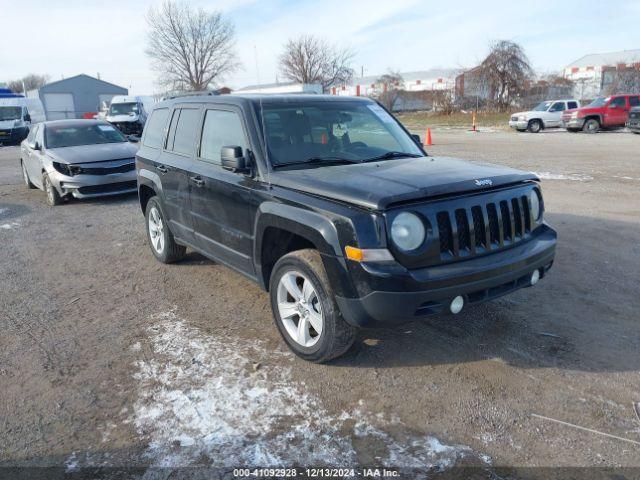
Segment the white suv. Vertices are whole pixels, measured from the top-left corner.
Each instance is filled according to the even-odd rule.
[[[509,126],[519,131],[528,131],[533,133],[537,133],[543,129],[562,126],[562,113],[566,110],[580,108],[580,103],[576,100],[573,99],[569,100],[554,100],[542,102],[535,107],[530,111],[516,113],[511,116],[509,122]]]

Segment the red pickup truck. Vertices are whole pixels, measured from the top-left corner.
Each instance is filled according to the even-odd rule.
[[[595,133],[602,129],[607,128],[624,127],[628,119],[630,109],[636,106],[640,106],[640,94],[620,94],[607,97],[601,97],[596,99],[587,106],[576,109],[566,110],[563,114],[562,121],[566,129],[571,132],[576,132],[580,130],[589,133]]]

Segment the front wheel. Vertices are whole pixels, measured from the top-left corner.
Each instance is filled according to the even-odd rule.
[[[306,249],[292,252],[282,257],[275,265],[270,280],[270,299],[275,322],[284,340],[294,353],[303,359],[317,363],[321,363],[343,355],[353,344],[356,334],[356,329],[344,320],[337,305],[320,256],[316,250]]]
[[[593,119],[588,119],[583,126],[583,131],[587,133],[597,133],[600,129],[600,122],[596,119],[591,118]]]
[[[43,179],[44,191],[45,189],[47,204],[50,206],[56,206],[61,204],[63,200],[57,190],[52,183],[48,175],[44,173]]]
[[[532,133],[539,133],[542,129],[542,125],[541,121],[537,120],[533,120],[529,122],[528,127],[528,131]]]
[[[167,221],[162,208],[156,197],[152,197],[147,203],[146,212],[147,233],[149,244],[154,255],[161,263],[173,263],[182,259],[185,255],[187,247],[177,244],[172,234],[167,225]]]

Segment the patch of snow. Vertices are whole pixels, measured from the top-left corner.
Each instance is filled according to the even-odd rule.
[[[139,434],[149,440],[147,455],[154,467],[176,467],[198,464],[206,456],[214,467],[315,465],[320,466],[359,466],[362,452],[370,459],[372,453],[361,450],[374,445],[379,465],[400,468],[442,469],[454,466],[459,459],[474,455],[469,447],[458,445],[445,445],[432,436],[421,436],[409,431],[397,418],[385,419],[384,415],[366,412],[362,402],[351,411],[334,416],[322,404],[321,400],[305,391],[303,384],[294,382],[289,366],[264,367],[256,371],[251,367],[257,360],[267,365],[292,354],[274,352],[259,342],[251,344],[206,335],[197,329],[189,326],[172,311],[153,317],[156,324],[149,329],[152,354],[137,362],[138,398],[129,419]]]
[[[11,230],[16,228],[20,226],[20,224],[16,222],[8,222],[10,223],[0,224],[0,229],[7,230]]]
[[[554,173],[548,172],[531,172],[536,175],[542,180],[563,180],[584,182],[588,181],[592,181],[594,179],[591,175],[573,173],[565,174]]]

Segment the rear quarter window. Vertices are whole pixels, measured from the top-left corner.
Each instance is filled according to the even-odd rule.
[[[577,109],[578,107],[577,102],[568,102],[568,109]]]
[[[629,97],[630,105],[632,107],[640,106],[640,97]]]
[[[143,144],[148,147],[153,148],[161,148],[164,139],[165,127],[169,112],[168,108],[161,108],[153,111],[145,126]]]

